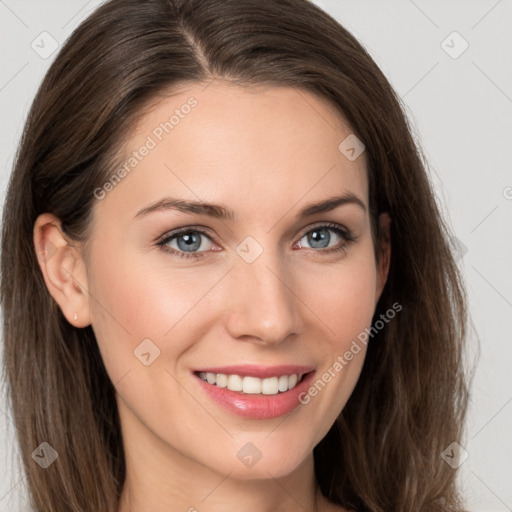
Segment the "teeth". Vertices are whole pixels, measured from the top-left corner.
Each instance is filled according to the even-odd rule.
[[[261,394],[262,381],[258,378],[247,376],[243,378],[243,392],[249,394]]]
[[[288,389],[288,380],[289,380],[287,376],[280,376],[278,382],[278,390],[281,392],[287,391]]]
[[[216,377],[216,382],[215,382],[217,386],[223,388],[227,387],[227,385],[228,379],[226,375],[222,374],[217,374]]]
[[[236,391],[242,391],[243,389],[243,382],[241,377],[237,375],[229,375],[231,376],[227,376],[227,386],[226,386],[229,390]]]
[[[279,381],[278,377],[274,377],[270,378],[267,378],[262,380],[261,387],[261,393],[264,394],[268,395],[277,394],[278,390],[278,381]]]
[[[293,389],[297,384],[302,376],[296,374],[271,377],[262,379],[250,376],[242,377],[238,375],[231,375],[200,372],[199,375],[201,379],[211,384],[222,388],[226,388],[232,391],[242,392],[246,394],[256,394],[273,395]]]

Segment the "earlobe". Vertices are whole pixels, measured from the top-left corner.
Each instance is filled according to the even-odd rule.
[[[381,295],[387,280],[390,265],[391,255],[391,232],[390,228],[391,224],[391,219],[388,213],[381,213],[378,220],[379,228],[379,234],[378,238],[379,250],[379,256],[377,264],[377,279],[376,302],[377,303]]]
[[[40,215],[37,219],[34,226],[34,246],[45,283],[49,292],[58,304],[67,321],[76,327],[85,327],[91,323],[89,301],[87,277],[85,265],[81,252],[62,231],[60,220],[52,214],[45,213]]]

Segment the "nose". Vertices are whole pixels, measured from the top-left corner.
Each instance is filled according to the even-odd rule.
[[[226,328],[233,338],[266,345],[274,345],[282,342],[292,336],[300,333],[302,329],[301,318],[297,307],[301,302],[293,288],[293,276],[282,261],[276,256],[264,251],[254,262],[248,263],[241,258],[235,262],[235,268],[230,272],[229,299],[227,305]]]

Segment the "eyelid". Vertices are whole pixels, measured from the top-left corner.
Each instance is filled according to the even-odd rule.
[[[351,239],[355,238],[350,230],[342,225],[337,223],[325,221],[323,222],[319,222],[309,226],[304,229],[299,236],[299,240],[300,239],[312,230],[316,228],[324,227],[325,228],[329,228],[342,231],[347,238]]]
[[[205,226],[199,225],[188,225],[181,228],[178,228],[167,231],[156,239],[155,242],[161,242],[178,235],[182,233],[186,233],[192,231],[196,231],[202,234],[207,235],[214,241],[216,237],[211,229]]]

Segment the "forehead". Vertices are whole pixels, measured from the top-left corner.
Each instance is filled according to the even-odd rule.
[[[271,215],[276,206],[285,203],[290,207],[304,199],[309,202],[349,190],[367,203],[367,183],[365,154],[354,160],[349,160],[338,146],[352,134],[350,126],[329,102],[309,92],[289,87],[238,86],[220,80],[207,84],[190,84],[169,95],[155,98],[143,112],[123,146],[124,154],[122,160],[126,170],[121,183],[108,194],[109,202],[136,203],[140,207],[164,194],[227,204],[237,203],[240,208],[260,207],[262,215]]]

